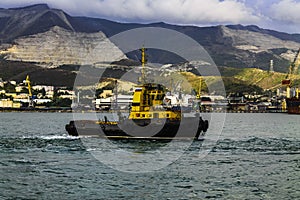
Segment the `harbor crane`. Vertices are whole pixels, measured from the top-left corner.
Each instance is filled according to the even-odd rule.
[[[293,84],[293,80],[298,73],[298,69],[300,64],[300,47],[299,49],[296,54],[296,55],[293,60],[289,67],[288,72],[284,80],[282,80],[282,85],[285,86],[286,86],[286,98],[291,98],[290,90]],[[299,95],[299,92],[297,88],[296,90],[296,95],[297,99]]]
[[[202,77],[200,76],[198,90],[196,95],[196,99],[200,99],[201,97],[202,81]]]
[[[33,99],[32,91],[31,86],[31,82],[28,74],[26,77],[26,80],[23,82],[27,84],[28,90],[28,97],[29,103],[28,107],[33,107],[34,106]]]
[[[292,62],[289,67],[287,74],[284,80],[282,80],[282,85],[285,86],[286,86],[286,98],[283,102],[282,107],[283,110],[287,110],[287,100],[291,98],[291,88],[293,85],[293,80],[295,79],[295,75],[299,74],[298,73],[298,69],[300,64],[300,48],[299,48]],[[295,96],[298,100],[299,96],[299,90],[300,89],[296,88],[296,92]]]

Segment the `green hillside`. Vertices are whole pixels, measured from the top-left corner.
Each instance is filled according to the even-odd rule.
[[[222,77],[206,76],[201,78],[201,88],[202,92],[214,92],[217,94],[222,94],[222,89],[219,84],[222,80],[227,94],[230,93],[256,93],[261,94],[266,90],[270,90],[274,91],[278,88],[282,88],[281,81],[286,78],[286,74],[277,72],[270,72],[254,68],[246,68],[242,69],[240,68],[220,67],[219,69]],[[52,69],[48,69],[42,68],[31,63],[26,63],[14,61],[7,61],[0,58],[0,78],[7,80],[16,80],[21,83],[28,73],[35,84],[42,84],[58,86],[65,86],[72,87],[76,76],[74,69],[64,69],[60,68]],[[200,81],[200,77],[190,72],[172,72],[171,74],[164,76],[157,76],[153,81],[164,85],[171,90],[180,90],[187,93],[191,93],[193,90],[197,92],[199,91]],[[124,91],[128,90],[132,87],[133,83],[126,83],[126,81],[120,84],[120,88]],[[300,75],[295,75],[293,78],[293,84],[296,86],[300,86]],[[118,74],[120,70],[112,69],[108,74]],[[80,76],[83,74],[77,74]]]
[[[273,89],[277,88],[281,86],[281,82],[284,78],[285,79],[286,74],[275,72],[270,72],[259,69],[251,68],[247,69],[240,70],[242,71],[233,76],[235,78],[239,80],[244,81],[250,85],[255,85],[260,87],[265,90]]]
[[[221,71],[222,77],[211,76],[207,76],[201,77],[194,74],[190,72],[174,72],[166,76],[157,76],[153,81],[165,85],[169,90],[176,91],[181,91],[185,93],[198,92],[201,84],[201,89],[202,93],[212,93],[224,95],[224,90],[223,92],[222,85],[224,84],[225,91],[227,95],[230,93],[254,93],[261,94],[268,90],[274,91],[278,88],[285,88],[281,85],[281,81],[285,78],[286,74],[282,73],[264,71],[259,69],[251,68],[244,69],[228,68],[223,68],[219,71]],[[120,88],[129,88],[126,86],[130,85],[131,88],[134,84],[125,81],[119,81]],[[300,85],[300,75],[296,75],[293,82],[295,86]]]
[[[273,91],[284,86],[281,85],[281,81],[285,79],[286,74],[277,72],[270,72],[259,69],[253,68],[249,68],[241,69],[224,67],[219,69],[222,75],[222,79],[227,94],[230,93],[234,93],[238,92],[243,93],[254,93],[252,92],[261,93],[267,90],[271,90]],[[207,91],[205,84],[206,83],[210,88],[214,88],[218,94],[218,82],[220,81],[220,77],[208,76],[210,77],[202,77],[205,82],[202,86],[202,91]],[[197,88],[197,83],[199,83],[199,77],[191,73],[185,72],[186,73],[181,73],[192,84],[194,88]],[[294,75],[293,78],[293,86],[300,86],[300,75]]]

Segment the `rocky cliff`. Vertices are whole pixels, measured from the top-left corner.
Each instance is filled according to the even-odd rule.
[[[294,57],[297,51],[300,47],[300,43],[296,38],[290,37],[290,39],[284,39],[267,33],[262,29],[258,29],[261,31],[254,31],[245,27],[239,29],[229,28],[232,26],[220,26],[220,35],[217,36],[217,43],[211,44],[208,48],[212,52],[212,57],[214,57],[216,62],[217,62],[223,66],[228,66],[240,68],[246,68],[251,67],[260,68],[265,70],[269,70],[269,66],[270,60],[273,60],[275,64],[274,67],[276,71],[286,72],[289,64]]]
[[[28,36],[24,36],[14,40],[13,44],[8,45],[0,52],[6,59],[10,60],[36,63],[39,65],[49,67],[56,67],[65,64],[81,65],[90,64],[94,64],[98,62],[110,62],[126,58],[126,56],[101,32],[93,33],[83,33],[71,31],[57,26],[55,26],[48,31]]]

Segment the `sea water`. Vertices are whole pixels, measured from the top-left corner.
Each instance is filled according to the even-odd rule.
[[[205,147],[205,140],[193,142],[185,141],[174,141],[171,146],[168,142],[154,141],[109,141],[98,138],[81,138],[68,136],[64,127],[73,117],[71,113],[0,113],[0,199],[300,199],[300,115],[249,113],[245,114],[237,113],[226,114],[225,122],[222,131],[216,140]],[[211,133],[208,129],[207,136]]]

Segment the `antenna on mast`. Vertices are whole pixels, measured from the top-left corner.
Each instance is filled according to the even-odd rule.
[[[144,46],[140,49],[141,51],[141,55],[142,55],[141,59],[142,67],[142,75],[141,79],[142,79],[141,81],[143,84],[146,83],[145,69],[145,65],[147,61],[146,58],[146,53],[145,55],[146,48],[145,50]]]

